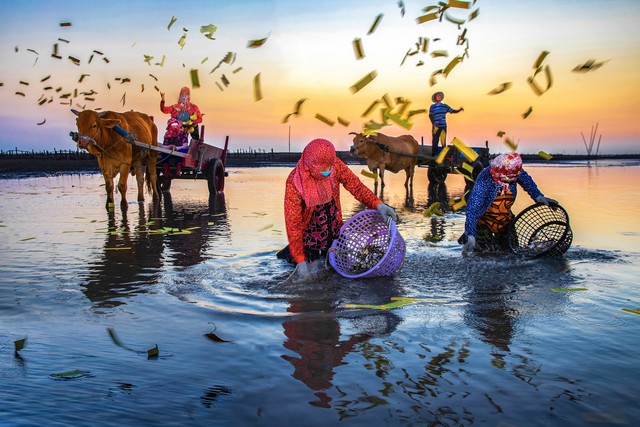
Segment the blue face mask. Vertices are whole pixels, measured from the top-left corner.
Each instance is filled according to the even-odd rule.
[[[332,171],[333,168],[332,168],[328,171],[321,171],[320,173],[325,177],[327,177],[331,175]]]

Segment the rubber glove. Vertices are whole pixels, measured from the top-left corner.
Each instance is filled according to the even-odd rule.
[[[397,216],[394,210],[386,204],[381,203],[377,206],[377,210],[380,214],[385,222],[386,223],[388,223],[390,219],[397,221]]]
[[[475,236],[467,236],[467,241],[464,245],[462,249],[462,255],[465,256],[474,251],[476,245],[476,241]]]
[[[541,196],[536,197],[535,201],[538,203],[544,204],[548,206],[551,204],[553,205],[557,205],[559,204],[556,200],[549,198],[547,198],[541,195]]]
[[[303,261],[299,263],[298,263],[295,268],[293,273],[292,274],[294,277],[302,279],[307,277],[310,275],[309,264],[307,261]]]

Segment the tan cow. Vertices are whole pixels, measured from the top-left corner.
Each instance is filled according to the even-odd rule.
[[[119,174],[117,188],[121,195],[121,209],[127,209],[127,203],[126,197],[128,173],[136,176],[138,191],[138,202],[142,202],[145,198],[143,193],[145,177],[148,192],[152,192],[154,201],[160,200],[156,184],[156,164],[159,152],[134,146],[128,142],[126,138],[157,146],[157,127],[150,116],[143,113],[131,111],[123,113],[118,113],[110,111],[98,112],[90,110],[79,111],[71,110],[77,117],[76,122],[78,133],[74,138],[77,142],[78,147],[85,149],[96,157],[105,182],[107,197],[106,207],[109,211],[114,205],[114,188],[113,179]],[[115,131],[119,129],[122,134],[122,128],[126,133],[126,137]],[[142,166],[144,160],[146,164],[146,175]]]
[[[405,188],[413,187],[413,180],[415,168],[418,160],[419,144],[411,135],[404,135],[396,137],[389,136],[379,133],[372,135],[366,136],[361,133],[350,132],[354,135],[353,144],[350,149],[350,154],[355,157],[366,159],[366,163],[369,170],[375,173],[379,172],[381,184],[381,188],[384,188],[384,172],[387,170],[393,173],[397,173],[402,170],[406,172]],[[377,192],[377,180],[374,187]]]

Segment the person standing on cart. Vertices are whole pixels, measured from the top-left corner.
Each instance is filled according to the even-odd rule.
[[[447,129],[446,114],[451,113],[455,114],[465,110],[461,107],[457,110],[442,102],[444,98],[443,92],[437,92],[432,95],[432,100],[433,104],[430,106],[429,113],[429,118],[432,124],[432,156],[436,156],[438,145],[446,146],[446,139]]]
[[[199,140],[199,130],[198,126],[202,121],[202,115],[197,105],[191,102],[190,97],[190,89],[187,87],[183,87],[180,91],[178,101],[177,103],[169,106],[165,106],[165,93],[161,92],[161,97],[160,108],[163,113],[170,114],[172,118],[176,119],[181,122],[187,133],[195,140]]]

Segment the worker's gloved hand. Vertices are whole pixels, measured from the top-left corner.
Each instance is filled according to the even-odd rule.
[[[377,206],[377,210],[380,214],[385,222],[388,223],[390,219],[397,221],[397,216],[395,212],[392,208],[385,204],[382,203]]]
[[[552,205],[556,205],[560,204],[555,200],[550,198],[547,198],[541,195],[541,196],[536,197],[535,201],[538,203],[544,204],[548,206],[551,204]]]
[[[135,134],[129,133],[125,136],[125,139],[128,143],[133,144],[135,143],[136,139],[137,136]]]
[[[325,272],[326,270],[325,261],[326,260],[321,258],[308,263],[308,266],[309,276],[317,276]]]
[[[309,268],[309,264],[307,261],[303,261],[299,263],[298,263],[295,268],[293,273],[292,274],[293,276],[294,274],[297,279],[302,279],[308,277],[311,273]]]
[[[476,241],[475,236],[467,236],[467,240],[462,249],[462,255],[465,256],[469,254],[474,251],[476,245]]]

